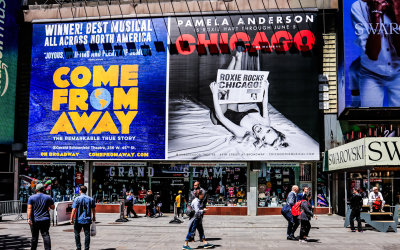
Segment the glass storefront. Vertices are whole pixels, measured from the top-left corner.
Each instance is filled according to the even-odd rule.
[[[286,203],[286,199],[293,185],[299,185],[299,173],[300,163],[269,163],[267,164],[263,163],[259,174],[258,183],[258,207],[282,207]]]
[[[400,167],[377,167],[370,171],[370,175],[369,192],[372,192],[372,187],[378,187],[379,192],[381,192],[386,204],[392,206],[400,203]],[[361,171],[353,172],[347,174],[347,192],[348,198],[351,197],[352,188],[361,189],[368,193],[368,172],[365,170]]]
[[[322,163],[318,163],[317,166],[317,207],[329,207],[329,203],[328,184],[328,174],[323,171],[323,167]]]
[[[26,203],[28,199],[35,191],[34,189],[37,183],[41,183],[45,185],[45,192],[51,196],[55,202],[72,200],[75,196],[79,194],[78,187],[84,184],[84,162],[33,162],[21,161],[19,168],[19,189],[18,198],[24,203]]]
[[[285,162],[270,162],[268,163],[262,163],[258,180],[258,207],[281,207],[285,205],[287,197],[290,192],[293,185],[299,185],[300,191],[307,186],[314,196],[313,187],[313,175],[312,173],[313,167],[311,163]]]
[[[207,191],[209,197],[208,202],[209,206],[247,206],[247,163],[161,163],[131,162],[93,162],[93,180],[92,193],[97,203],[116,203],[123,198],[127,191],[133,192],[138,200],[138,204],[144,204],[144,200],[147,190],[152,190],[154,194],[158,196],[164,212],[169,212],[173,211],[175,198],[179,190],[182,190],[185,197],[187,198],[194,182],[199,181],[201,187]]]

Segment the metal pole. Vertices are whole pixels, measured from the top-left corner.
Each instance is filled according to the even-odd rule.
[[[328,185],[327,190],[328,188],[327,192],[328,190],[328,202],[329,210],[329,214],[332,214],[331,198],[330,183],[331,174],[328,174]]]
[[[345,198],[345,215],[347,215],[347,172],[344,172],[344,182]]]
[[[367,185],[367,192],[369,198],[370,188],[370,171],[368,168],[367,172],[367,176],[368,180]]]

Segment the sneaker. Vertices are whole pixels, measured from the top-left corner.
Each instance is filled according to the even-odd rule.
[[[291,236],[287,236],[287,240],[296,240],[295,237]]]
[[[303,239],[299,239],[299,242],[302,243],[307,243],[307,241]]]
[[[215,246],[213,244],[207,243],[208,244],[204,244],[203,247],[205,249],[213,248]]]
[[[181,248],[185,250],[190,249],[194,249],[188,246],[185,245]]]
[[[363,233],[364,231],[365,230],[360,230],[357,232]]]
[[[355,228],[354,231],[352,228],[351,232],[356,232]]]

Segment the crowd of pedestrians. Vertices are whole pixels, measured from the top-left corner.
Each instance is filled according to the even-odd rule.
[[[308,237],[311,227],[311,218],[317,219],[313,212],[314,208],[311,193],[308,187],[303,188],[302,192],[299,192],[299,187],[294,185],[287,197],[286,203],[282,208],[281,212],[288,223],[286,233],[287,240],[294,240],[304,243],[309,241]],[[212,248],[215,246],[207,242],[205,235],[203,224],[203,220],[207,210],[207,191],[201,187],[199,182],[195,182],[193,190],[189,194],[188,201],[184,196],[182,191],[180,190],[174,200],[176,210],[177,218],[186,216],[189,218],[188,231],[182,249],[192,249],[188,244],[195,241],[196,230],[203,249]],[[45,188],[43,184],[37,184],[35,188],[36,194],[32,195],[28,200],[27,207],[27,220],[32,234],[31,243],[31,249],[37,249],[39,233],[43,236],[44,249],[51,249],[51,241],[49,232],[50,226],[50,210],[54,210],[55,206],[51,197],[45,194]],[[82,249],[80,234],[83,228],[85,239],[84,249],[90,249],[90,239],[93,232],[93,225],[96,220],[96,205],[94,199],[86,195],[87,191],[87,186],[79,186],[79,196],[74,199],[71,213],[70,222],[74,227],[76,249]],[[350,213],[350,224],[352,232],[356,232],[354,221],[357,220],[357,230],[363,233],[361,221],[360,213],[364,204],[364,200],[368,200],[371,211],[383,211],[384,202],[383,197],[376,186],[369,195],[363,190],[353,189],[351,198],[349,199]],[[159,193],[153,194],[152,190],[148,190],[144,198],[146,206],[146,212],[145,216],[154,217],[155,215],[162,216],[161,209],[162,205]],[[126,192],[127,217],[138,217],[133,207],[136,202],[136,198],[132,192]],[[296,238],[295,233],[300,225],[300,230],[299,234]]]

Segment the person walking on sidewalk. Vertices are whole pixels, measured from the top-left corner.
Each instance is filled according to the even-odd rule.
[[[300,206],[300,210],[301,212],[299,216],[298,215],[300,222],[301,226],[299,242],[307,242],[307,238],[311,227],[310,221],[312,217],[314,217],[312,210],[312,207],[310,203],[311,198],[311,194],[309,193],[304,193],[303,195],[303,199]]]
[[[350,200],[350,206],[351,210],[350,217],[350,222],[351,230],[352,232],[356,232],[354,225],[354,219],[356,219],[358,224],[358,231],[361,232],[362,232],[362,227],[360,215],[361,209],[363,204],[363,200],[357,189],[353,189],[353,194]]]
[[[86,195],[87,190],[87,186],[80,186],[79,190],[80,196],[74,199],[72,207],[72,211],[70,219],[70,223],[74,225],[74,230],[76,246],[77,250],[81,250],[80,233],[83,227],[85,237],[85,250],[88,250],[90,247],[90,227],[91,223],[96,221],[96,214],[95,207],[96,207],[94,199]],[[93,213],[93,218],[91,217]]]
[[[282,208],[281,213],[285,218],[288,222],[287,233],[287,240],[296,240],[294,234],[297,229],[299,225],[299,223],[298,216],[293,216],[291,209],[297,201],[297,194],[299,190],[299,186],[295,185],[293,187],[292,185],[292,190],[288,195],[287,200],[287,204]]]
[[[193,200],[191,205],[194,211],[194,215],[192,219],[190,220],[188,233],[186,237],[185,243],[182,249],[193,249],[187,244],[194,238],[193,236],[196,230],[200,233],[199,234],[200,238],[203,243],[203,248],[205,249],[212,248],[215,246],[214,245],[207,242],[204,233],[203,223],[203,219],[204,213],[207,209],[203,207],[202,202],[205,196],[202,190],[197,190],[194,195],[195,195],[195,199]]]
[[[182,195],[182,191],[180,190],[179,189],[178,194],[175,199],[176,202],[177,216],[179,218],[180,213],[183,219],[184,213],[184,204],[186,204],[186,200],[184,196]]]
[[[148,190],[147,193],[147,194],[144,199],[145,199],[146,209],[146,213],[145,217],[154,217],[155,213],[154,212],[154,196],[152,190]]]
[[[127,203],[126,201],[127,209],[127,216],[130,218],[132,218],[131,216],[131,212],[134,216],[133,216],[134,218],[138,218],[138,217],[136,213],[133,208],[134,204],[136,203],[136,199],[132,192],[129,192],[127,195]]]
[[[39,233],[39,230],[42,236],[44,244],[44,250],[51,250],[51,241],[49,232],[50,224],[50,215],[49,211],[50,209],[54,210],[55,207],[52,198],[48,195],[44,194],[44,184],[36,184],[36,194],[29,197],[27,205],[27,221],[30,226],[32,236],[31,241],[31,250],[35,250],[37,249]]]

